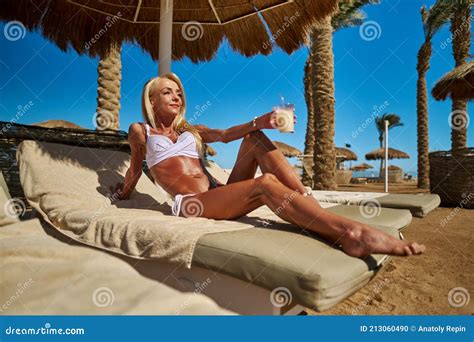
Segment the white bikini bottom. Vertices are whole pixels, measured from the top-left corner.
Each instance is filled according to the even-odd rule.
[[[174,199],[174,202],[172,208],[172,214],[175,216],[180,216],[181,206],[183,198],[191,196],[193,196],[196,194],[184,194],[186,195],[177,194]],[[183,215],[186,216],[188,215]]]

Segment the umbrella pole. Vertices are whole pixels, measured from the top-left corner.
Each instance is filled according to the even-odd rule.
[[[167,73],[171,72],[172,39],[173,17],[173,0],[161,0],[160,11],[159,38],[159,60],[158,71],[159,77]]]
[[[388,120],[384,120],[385,130],[385,153],[384,158],[385,162],[384,179],[384,192],[388,193],[388,127],[389,123]]]

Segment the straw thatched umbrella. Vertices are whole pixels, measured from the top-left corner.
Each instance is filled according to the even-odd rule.
[[[76,0],[62,1],[41,1],[32,6],[30,0],[4,1],[0,10],[0,19],[5,21],[14,20],[21,21],[29,30],[41,28],[46,37],[57,44],[64,51],[70,46],[80,54],[88,54],[92,56],[105,56],[113,44],[127,41],[136,42],[149,52],[154,60],[159,60],[160,39],[172,38],[171,57],[178,60],[186,56],[194,62],[211,60],[225,37],[233,49],[248,57],[261,53],[267,55],[271,53],[273,44],[290,53],[298,49],[305,40],[310,27],[315,21],[337,10],[337,0],[235,0],[228,3],[212,0],[175,1],[169,0],[129,1],[125,2],[90,0],[85,2]],[[167,28],[170,37],[159,31]],[[266,24],[272,36],[268,36]],[[164,26],[171,24],[172,27],[159,27]]]
[[[444,100],[448,97],[455,99],[459,99],[474,100],[474,61],[471,61],[458,67],[444,75],[436,84],[432,90],[432,95],[437,101]]]
[[[277,141],[273,141],[274,145],[278,148],[283,155],[287,157],[296,157],[301,155],[302,154],[301,150],[298,149],[285,143]]]
[[[353,161],[357,160],[357,155],[351,150],[347,148],[336,147],[335,150],[336,155],[336,159],[340,161],[355,160]]]
[[[236,0],[226,4],[212,0],[177,1],[169,0],[150,0],[146,2],[140,0],[124,2],[107,2],[98,0],[82,1],[75,0],[61,1],[43,1],[32,4],[30,0],[4,1],[0,9],[0,21],[20,21],[28,29],[42,31],[44,36],[65,52],[70,46],[80,54],[87,54],[91,56],[100,56],[104,62],[103,66],[99,65],[99,75],[98,102],[96,118],[98,129],[118,129],[118,112],[120,108],[120,47],[123,41],[135,42],[151,55],[154,60],[159,60],[160,75],[170,71],[171,59],[179,60],[186,56],[194,62],[211,60],[215,55],[221,43],[226,38],[233,49],[248,57],[260,53],[267,55],[271,53],[274,45],[281,47],[285,52],[290,53],[298,49],[306,39],[309,29],[315,22],[336,10],[338,0],[274,0],[270,2],[266,0]],[[267,32],[267,26],[271,33],[271,38]]]
[[[389,165],[388,168],[389,171],[402,171],[402,168],[398,166],[394,165]]]
[[[352,171],[364,171],[370,169],[374,168],[373,167],[372,165],[365,163],[361,163],[363,164],[356,165],[351,168]]]
[[[392,148],[388,148],[388,159],[407,159],[411,157],[406,153],[402,151]],[[385,157],[385,150],[384,148],[380,148],[366,154],[365,157],[368,160],[375,160],[384,159]]]
[[[85,129],[85,128],[75,124],[72,122],[64,120],[49,120],[41,122],[32,124],[34,126],[38,126],[48,128],[66,128],[81,129]]]

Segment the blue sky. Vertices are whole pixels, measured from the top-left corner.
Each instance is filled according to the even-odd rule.
[[[390,131],[390,146],[410,153],[411,159],[391,161],[408,171],[416,173],[416,72],[417,52],[423,40],[423,34],[419,10],[423,4],[430,5],[435,1],[405,0],[383,0],[380,5],[364,7],[367,19],[380,27],[377,40],[364,40],[358,28],[343,29],[334,34],[336,102],[336,147],[350,143],[360,159],[356,163],[365,161],[364,154],[379,146],[374,122],[363,125],[372,115],[374,108],[385,107],[379,113],[390,112],[399,114],[406,126]],[[193,64],[187,59],[172,64],[172,70],[180,76],[185,86],[188,105],[187,118],[198,117],[195,122],[217,128],[224,128],[250,121],[255,116],[267,112],[280,101],[280,96],[295,104],[298,120],[295,134],[281,134],[276,131],[266,131],[270,137],[303,149],[306,123],[306,108],[303,89],[303,70],[308,51],[305,46],[289,56],[278,49],[271,55],[246,58],[235,52],[224,42],[215,59],[207,63]],[[54,119],[68,120],[87,128],[93,129],[93,119],[96,108],[97,70],[98,59],[78,55],[73,51],[63,52],[36,32],[27,32],[22,40],[10,41],[0,34],[0,121],[10,121],[16,116],[19,109],[31,102],[30,108],[20,116],[17,122],[27,124]],[[121,129],[126,131],[132,122],[141,121],[140,96],[144,82],[157,74],[157,64],[137,46],[124,45],[122,49],[122,104],[120,121]],[[450,149],[450,127],[447,120],[452,107],[450,101],[438,102],[429,96],[430,121],[430,151]],[[450,33],[447,26],[438,33],[433,42],[433,55],[426,82],[430,90],[440,77],[454,67],[451,44],[447,43]],[[219,154],[214,159],[224,167],[229,168],[234,164],[240,141],[212,144]],[[468,126],[468,146],[474,146],[474,122]],[[0,29],[3,34],[5,28],[2,22]],[[362,132],[354,133],[360,126]]]

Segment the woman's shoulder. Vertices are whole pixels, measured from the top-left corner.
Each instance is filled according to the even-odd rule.
[[[128,132],[128,141],[131,143],[137,143],[144,144],[146,140],[145,133],[145,126],[143,123],[135,122],[130,125]]]

